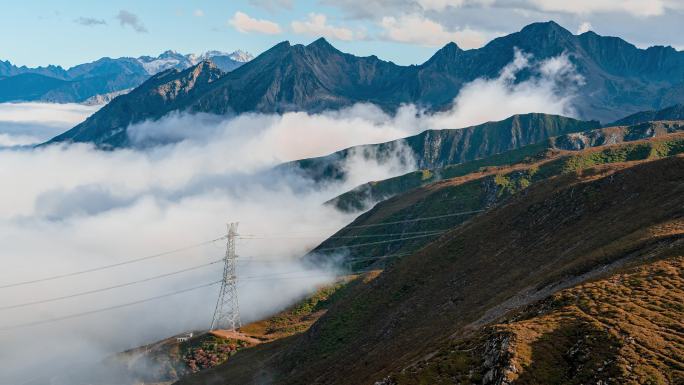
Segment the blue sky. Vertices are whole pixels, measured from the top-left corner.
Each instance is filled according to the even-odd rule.
[[[684,1],[676,0],[519,0],[255,0],[229,1],[203,0],[112,0],[108,1],[78,0],[61,1],[25,0],[4,4],[0,17],[0,59],[31,66],[53,64],[69,66],[103,57],[156,55],[169,48],[184,53],[198,53],[209,50],[231,51],[241,49],[257,54],[283,40],[299,43],[309,43],[319,36],[325,36],[341,50],[359,55],[375,55],[402,64],[417,64],[423,62],[439,47],[452,39],[463,48],[476,48],[496,36],[513,32],[534,21],[555,20],[573,32],[591,29],[601,34],[619,36],[642,47],[657,44],[684,47],[681,21],[684,14]]]

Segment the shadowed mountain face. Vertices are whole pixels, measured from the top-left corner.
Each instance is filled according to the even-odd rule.
[[[185,105],[195,98],[220,77],[223,73],[213,63],[206,61],[183,71],[173,69],[165,71],[154,76],[139,87],[127,94],[116,98],[107,105],[108,114],[95,114],[74,128],[52,139],[55,142],[67,141],[82,142],[89,142],[103,148],[122,147],[129,145],[129,139],[125,129],[131,120],[138,121],[158,118]]]
[[[663,121],[668,120],[673,121],[680,120],[684,120],[684,104],[679,104],[660,110],[642,111],[623,118],[610,125],[614,126],[633,125],[653,121]]]
[[[64,71],[61,67],[40,67],[36,69],[30,69],[23,67],[13,67],[19,74],[0,79],[0,102],[25,101],[39,101],[64,103],[71,102],[80,102],[94,95],[107,93],[130,88],[138,86],[150,76],[140,64],[131,58],[123,58],[117,59],[103,58],[94,62],[80,65]]]
[[[483,48],[463,51],[452,42],[439,50],[429,61],[417,66],[401,66],[372,57],[358,57],[340,52],[322,38],[307,46],[280,43],[241,67],[223,76],[194,97],[174,105],[175,110],[227,114],[246,112],[280,113],[288,111],[319,111],[339,108],[362,102],[374,103],[391,112],[403,104],[410,103],[432,110],[446,109],[465,83],[481,78],[495,78],[513,59],[517,48],[532,56],[532,63],[566,54],[584,80],[573,103],[581,118],[612,121],[628,113],[661,107],[684,101],[684,52],[679,52],[670,47],[652,47],[644,51],[618,38],[600,36],[591,32],[576,36],[553,22],[532,24],[513,34],[493,40]],[[97,120],[116,130],[125,130],[127,126],[146,118],[157,118],[158,112],[149,110],[152,106],[141,103],[128,113],[106,107],[97,113]],[[93,121],[85,121],[77,131],[96,129]],[[159,86],[158,82],[150,81],[140,86],[145,90]],[[66,132],[59,140],[81,140]],[[533,75],[523,70],[517,81]],[[95,142],[106,143],[106,138],[98,138]],[[170,76],[184,76],[179,73]]]

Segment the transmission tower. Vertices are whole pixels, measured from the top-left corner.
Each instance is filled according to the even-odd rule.
[[[211,330],[222,329],[226,329],[234,331],[241,326],[239,311],[237,287],[235,241],[237,234],[238,223],[229,223],[228,228],[226,254],[225,253],[224,264],[223,278],[218,299],[211,326]]]

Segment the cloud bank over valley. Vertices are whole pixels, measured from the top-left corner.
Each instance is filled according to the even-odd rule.
[[[294,260],[354,218],[322,203],[364,182],[400,175],[414,169],[410,155],[400,145],[393,156],[381,162],[354,152],[345,162],[346,179],[318,184],[297,174],[271,168],[283,162],[328,154],[351,146],[395,140],[429,129],[454,128],[505,118],[516,113],[539,112],[572,115],[572,89],[582,81],[566,55],[536,64],[522,51],[496,78],[476,80],[463,88],[450,110],[431,114],[407,104],[392,117],[373,105],[360,104],[346,109],[315,114],[294,112],[281,115],[249,114],[227,117],[173,113],[157,121],[148,121],[128,127],[128,134],[140,148],[100,151],[86,144],[56,145],[36,148],[12,147],[42,142],[95,112],[98,108],[76,105],[0,104],[0,179],[8,181],[0,191],[0,235],[4,265],[0,272],[0,286],[116,263],[203,242],[224,235],[226,221],[239,221],[241,234],[282,235],[278,240],[240,240],[238,244],[240,284],[239,291],[243,321],[252,321],[273,313],[335,276],[335,269],[307,267]],[[19,329],[1,330],[8,327],[52,319],[140,300],[219,280],[222,265],[215,263],[225,253],[222,240],[137,263],[75,276],[0,289],[0,308],[112,286],[185,269],[193,271],[100,293],[10,309],[0,309],[0,359],[9,370],[0,372],[0,384],[11,383],[29,373],[47,377],[76,365],[99,361],[108,355],[181,332],[208,328],[218,292],[216,285],[143,304]],[[522,72],[535,75],[520,80]]]

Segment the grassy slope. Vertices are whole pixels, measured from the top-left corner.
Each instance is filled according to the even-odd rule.
[[[174,381],[191,373],[198,372],[224,363],[232,358],[237,351],[247,348],[254,348],[251,344],[244,341],[222,338],[206,333],[196,333],[196,336],[185,342],[178,343],[175,338],[170,338],[157,343],[118,354],[109,360],[110,365],[116,365],[122,369],[126,368],[131,377],[147,383]],[[370,272],[360,275],[348,276],[331,285],[322,287],[306,298],[269,318],[244,325],[240,330],[244,335],[266,342],[272,342],[304,332],[327,311],[329,307],[353,288],[357,279],[366,283],[378,276],[378,272]]]
[[[637,259],[656,243],[667,245],[678,241],[683,234],[684,198],[684,157],[679,156],[648,162],[628,162],[584,168],[536,183],[496,207],[447,233],[417,252],[399,261],[370,283],[358,286],[348,295],[341,299],[304,334],[275,344],[265,344],[237,355],[233,362],[185,379],[181,384],[234,383],[257,383],[267,380],[280,384],[362,384],[377,381],[431,355],[451,338],[498,319],[507,309],[527,305],[550,295],[553,291],[576,285],[578,277],[609,273],[612,269],[600,267],[619,261]],[[598,151],[585,152],[573,163],[559,163],[554,167],[587,165],[603,159],[630,160],[633,154],[645,151],[642,144],[634,144],[635,148],[595,155]]]
[[[679,241],[679,246],[673,249],[655,250],[646,263],[626,268],[607,277],[578,285],[560,292],[511,315],[497,324],[480,329],[475,336],[455,341],[442,348],[435,356],[414,365],[393,376],[389,382],[399,385],[438,384],[452,384],[454,379],[466,384],[481,383],[483,379],[513,382],[517,384],[578,384],[598,382],[624,384],[679,384],[684,382],[684,340],[682,336],[682,321],[684,314],[684,244]]]
[[[384,180],[366,183],[327,202],[344,211],[355,211],[362,210],[374,202],[378,202],[393,196],[440,180],[453,178],[487,170],[492,168],[503,167],[521,163],[532,163],[549,156],[549,152],[561,150],[582,150],[586,148],[661,137],[684,130],[684,121],[659,121],[636,124],[631,126],[616,126],[586,131],[570,133],[548,139],[544,141],[469,162],[449,165],[441,168],[420,170]]]
[[[453,216],[432,220],[401,223],[383,226],[359,227],[414,218],[437,216],[485,209],[505,200],[533,184],[554,176],[575,172],[595,165],[660,158],[684,152],[684,133],[674,133],[651,139],[591,148],[580,152],[570,151],[553,151],[521,163],[510,166],[489,168],[426,185],[380,203],[335,234],[336,238],[330,238],[318,246],[316,258],[323,258],[332,253],[347,253],[352,268],[357,269],[382,266],[395,258],[375,258],[379,256],[400,254],[412,252],[435,239],[438,235],[422,237],[420,232],[445,230],[463,223],[473,217],[476,213],[459,216]],[[383,237],[372,237],[372,235],[383,234],[407,234],[402,238],[421,237],[391,242],[386,242],[403,236]],[[463,169],[472,170],[472,166],[466,164],[453,167],[458,170],[453,174],[460,175]],[[379,240],[384,242],[374,245],[354,246]],[[360,238],[343,238],[356,236]]]

